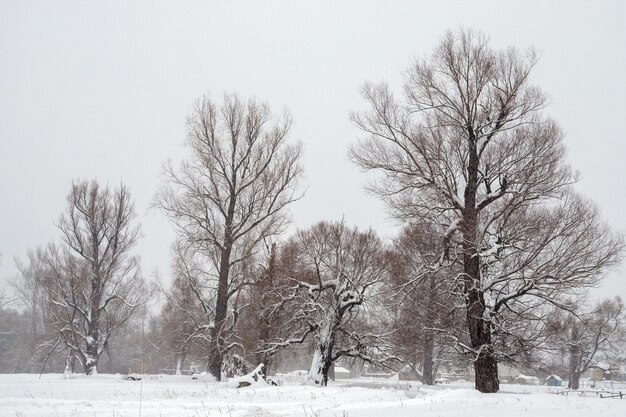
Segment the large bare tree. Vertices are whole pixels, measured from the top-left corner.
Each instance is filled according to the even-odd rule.
[[[391,350],[390,336],[392,332],[389,328],[377,325],[385,315],[376,314],[382,300],[379,291],[389,275],[389,260],[384,246],[373,230],[362,232],[355,228],[349,228],[341,222],[321,222],[306,230],[299,231],[287,244],[295,253],[289,273],[291,282],[280,290],[281,298],[272,308],[283,307],[285,303],[289,304],[290,317],[282,322],[280,334],[275,334],[274,339],[265,343],[265,349],[269,352],[298,343],[302,343],[310,337],[314,340],[315,349],[309,374],[311,379],[317,384],[326,385],[333,363],[341,357],[359,358],[376,364],[385,365],[396,359]]]
[[[443,231],[439,237],[444,243],[440,264],[457,261],[463,270],[455,279],[462,286],[466,307],[466,322],[471,342],[462,347],[473,356],[477,390],[495,393],[499,388],[497,364],[502,356],[496,350],[496,339],[509,328],[499,319],[506,313],[531,318],[537,304],[548,302],[560,305],[573,288],[596,284],[602,272],[616,262],[623,245],[621,236],[614,235],[600,219],[595,207],[571,190],[578,176],[566,163],[562,132],[556,123],[543,113],[546,96],[530,82],[530,72],[538,61],[534,50],[522,51],[512,48],[493,50],[484,35],[467,29],[447,33],[429,59],[417,60],[405,75],[404,100],[396,99],[386,84],[366,84],[362,91],[370,109],[354,114],[353,121],[367,135],[351,152],[352,158],[362,169],[380,174],[370,188],[386,202],[396,217],[440,225]]]
[[[229,307],[229,302],[247,282],[242,265],[253,255],[264,238],[282,232],[288,221],[287,207],[301,196],[296,189],[301,174],[299,145],[287,142],[292,121],[287,114],[280,118],[272,114],[268,106],[253,100],[244,101],[235,95],[225,95],[223,104],[218,105],[205,96],[198,100],[187,122],[187,145],[191,151],[191,157],[176,167],[170,162],[165,169],[165,183],[157,194],[155,202],[170,218],[180,239],[196,252],[215,281],[213,295],[197,293],[206,308],[207,322],[211,329],[208,371],[219,380],[224,355],[229,346],[225,341],[227,337],[225,332]]]
[[[67,198],[68,204],[67,210],[60,218],[57,225],[62,234],[60,245],[50,245],[43,257],[46,271],[41,278],[40,285],[45,289],[49,310],[56,337],[49,341],[50,352],[60,346],[79,358],[87,375],[97,374],[98,359],[106,349],[112,334],[143,307],[149,295],[139,269],[138,258],[130,254],[140,235],[139,226],[134,225],[135,211],[128,189],[122,185],[114,190],[99,186],[97,182],[77,181],[72,184],[72,188]]]

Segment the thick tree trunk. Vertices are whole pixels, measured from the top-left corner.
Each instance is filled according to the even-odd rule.
[[[582,353],[578,345],[574,345],[570,347],[570,371],[568,387],[575,390],[579,389],[579,382],[581,374],[580,369]]]
[[[89,331],[86,340],[86,345],[84,369],[86,375],[97,375],[97,368],[99,357],[99,351],[98,347],[99,341],[99,312],[92,312],[92,316],[88,326]]]
[[[210,374],[215,377],[217,381],[221,381],[221,373],[224,353],[223,353],[221,344],[222,332],[227,314],[228,307],[229,289],[230,261],[233,244],[233,223],[235,208],[236,196],[231,193],[227,215],[225,219],[224,240],[223,247],[220,254],[217,295],[215,311],[214,326],[211,332],[211,337],[209,349],[209,360],[207,369]]]
[[[427,385],[434,385],[433,364],[433,336],[432,331],[426,330],[425,335],[423,358],[423,369],[422,382]]]
[[[482,292],[477,289],[469,289],[467,292],[467,323],[471,341],[472,348],[479,352],[474,364],[476,389],[485,393],[496,393],[499,389],[499,385],[497,363],[494,354],[492,345],[490,323],[484,319],[485,310],[484,297]]]
[[[324,326],[320,332],[319,339],[313,358],[309,374],[311,379],[318,385],[326,386],[328,382],[329,372],[333,363],[332,355],[334,344],[335,335],[334,334],[334,329],[331,323],[329,323]]]
[[[491,328],[486,316],[486,308],[483,291],[481,287],[481,280],[480,259],[477,248],[477,229],[479,213],[477,206],[476,197],[478,185],[478,174],[479,162],[475,135],[470,127],[468,140],[469,146],[469,157],[467,171],[467,183],[464,194],[463,223],[462,231],[463,235],[463,249],[464,289],[466,301],[466,312],[467,322],[472,348],[479,354],[474,364],[476,389],[485,393],[496,393],[499,389],[497,365],[494,355],[491,337]]]
[[[569,388],[574,390],[578,390],[580,385],[580,378],[581,374],[578,372],[572,372],[570,374],[568,386]]]
[[[493,356],[493,354],[486,354],[484,355],[480,355],[478,359],[474,362],[475,378],[476,389],[484,393],[494,393],[499,390],[498,369],[497,362]]]
[[[325,344],[320,343],[316,348],[312,362],[310,372],[311,379],[318,385],[326,386],[329,378],[329,372],[332,366],[332,348]]]
[[[207,370],[217,381],[221,381],[221,372],[224,355],[222,351],[221,342],[222,335],[221,335],[227,314],[228,304],[228,282],[230,267],[230,259],[232,248],[232,243],[227,242],[221,254],[220,261],[220,265],[214,323],[214,327],[211,331],[211,336],[209,350],[209,360]]]

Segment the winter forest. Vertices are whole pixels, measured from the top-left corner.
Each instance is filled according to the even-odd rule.
[[[228,383],[240,391],[259,384],[333,389],[338,380],[409,381],[424,387],[463,383],[480,393],[499,393],[502,384],[532,384],[556,379],[564,389],[583,390],[596,381],[626,382],[626,313],[622,298],[598,296],[597,287],[623,262],[625,235],[606,221],[596,203],[578,190],[579,172],[568,161],[567,129],[551,116],[550,97],[532,76],[542,62],[537,49],[497,43],[480,30],[463,27],[448,29],[430,49],[408,60],[409,67],[395,69],[402,77],[401,89],[386,82],[361,81],[360,103],[347,111],[354,139],[343,156],[359,174],[371,200],[380,202],[398,227],[394,236],[352,224],[350,212],[303,227],[290,208],[307,197],[305,145],[291,133],[298,118],[259,97],[249,97],[228,89],[198,94],[185,121],[185,137],[178,138],[186,156],[162,161],[162,173],[151,189],[150,212],[167,220],[176,240],[156,243],[169,246],[169,270],[146,271],[141,268],[142,213],[136,209],[133,187],[78,175],[67,185],[63,212],[49,214],[57,233],[53,240],[34,242],[27,252],[1,263],[14,263],[17,273],[10,277],[0,297],[0,374],[32,374],[32,380],[57,373],[85,384],[109,374],[119,374],[124,382],[169,375],[210,384]],[[319,415],[303,406],[299,415]]]

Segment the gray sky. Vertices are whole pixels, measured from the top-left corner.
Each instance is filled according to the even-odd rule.
[[[169,271],[169,247],[174,235],[162,215],[147,211],[164,160],[184,157],[184,122],[195,98],[206,92],[219,99],[225,90],[266,100],[277,113],[288,107],[294,119],[293,137],[304,142],[307,195],[291,209],[297,226],[307,226],[319,220],[345,217],[347,222],[390,234],[394,229],[379,201],[362,191],[364,177],[346,159],[346,149],[360,134],[348,121],[348,112],[362,105],[358,91],[362,82],[385,80],[399,90],[402,74],[413,58],[429,54],[445,31],[462,25],[486,32],[495,46],[537,47],[543,55],[532,79],[553,98],[548,111],[567,133],[570,162],[583,173],[578,189],[597,202],[607,220],[618,230],[626,231],[626,181],[624,123],[626,112],[626,47],[626,2],[527,1],[523,2],[348,1],[218,2],[173,1],[41,2],[0,0],[0,289],[15,272],[13,257],[59,236],[53,224],[66,205],[65,198],[73,178],[96,178],[104,184],[126,183],[134,196],[145,236],[137,248],[146,275],[158,267],[165,276]],[[621,271],[608,277],[600,294],[626,296],[626,282]]]

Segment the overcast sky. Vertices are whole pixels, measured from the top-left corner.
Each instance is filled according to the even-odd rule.
[[[185,118],[196,98],[206,92],[218,99],[227,90],[267,101],[276,112],[289,109],[294,119],[293,138],[303,141],[307,194],[291,210],[297,227],[304,227],[323,219],[338,219],[345,215],[346,222],[392,234],[395,228],[379,202],[362,190],[363,176],[346,158],[347,148],[360,134],[349,122],[348,112],[363,106],[358,91],[362,82],[386,80],[397,90],[401,85],[401,74],[415,58],[429,54],[447,29],[463,26],[485,31],[495,47],[536,47],[543,56],[532,77],[552,98],[548,111],[565,129],[570,163],[582,172],[579,190],[597,202],[607,220],[618,230],[626,231],[626,142],[624,132],[626,113],[626,46],[626,2],[526,1],[522,2],[432,1],[299,1],[215,2],[172,1],[40,2],[0,0],[0,269],[0,289],[15,272],[13,256],[23,256],[27,249],[59,237],[53,223],[66,206],[65,198],[73,178],[96,178],[102,183],[129,185],[145,235],[137,249],[147,276],[158,267],[163,275],[169,274],[169,248],[174,235],[163,215],[148,210],[164,160],[184,157]],[[608,277],[600,294],[626,296],[625,267]]]

